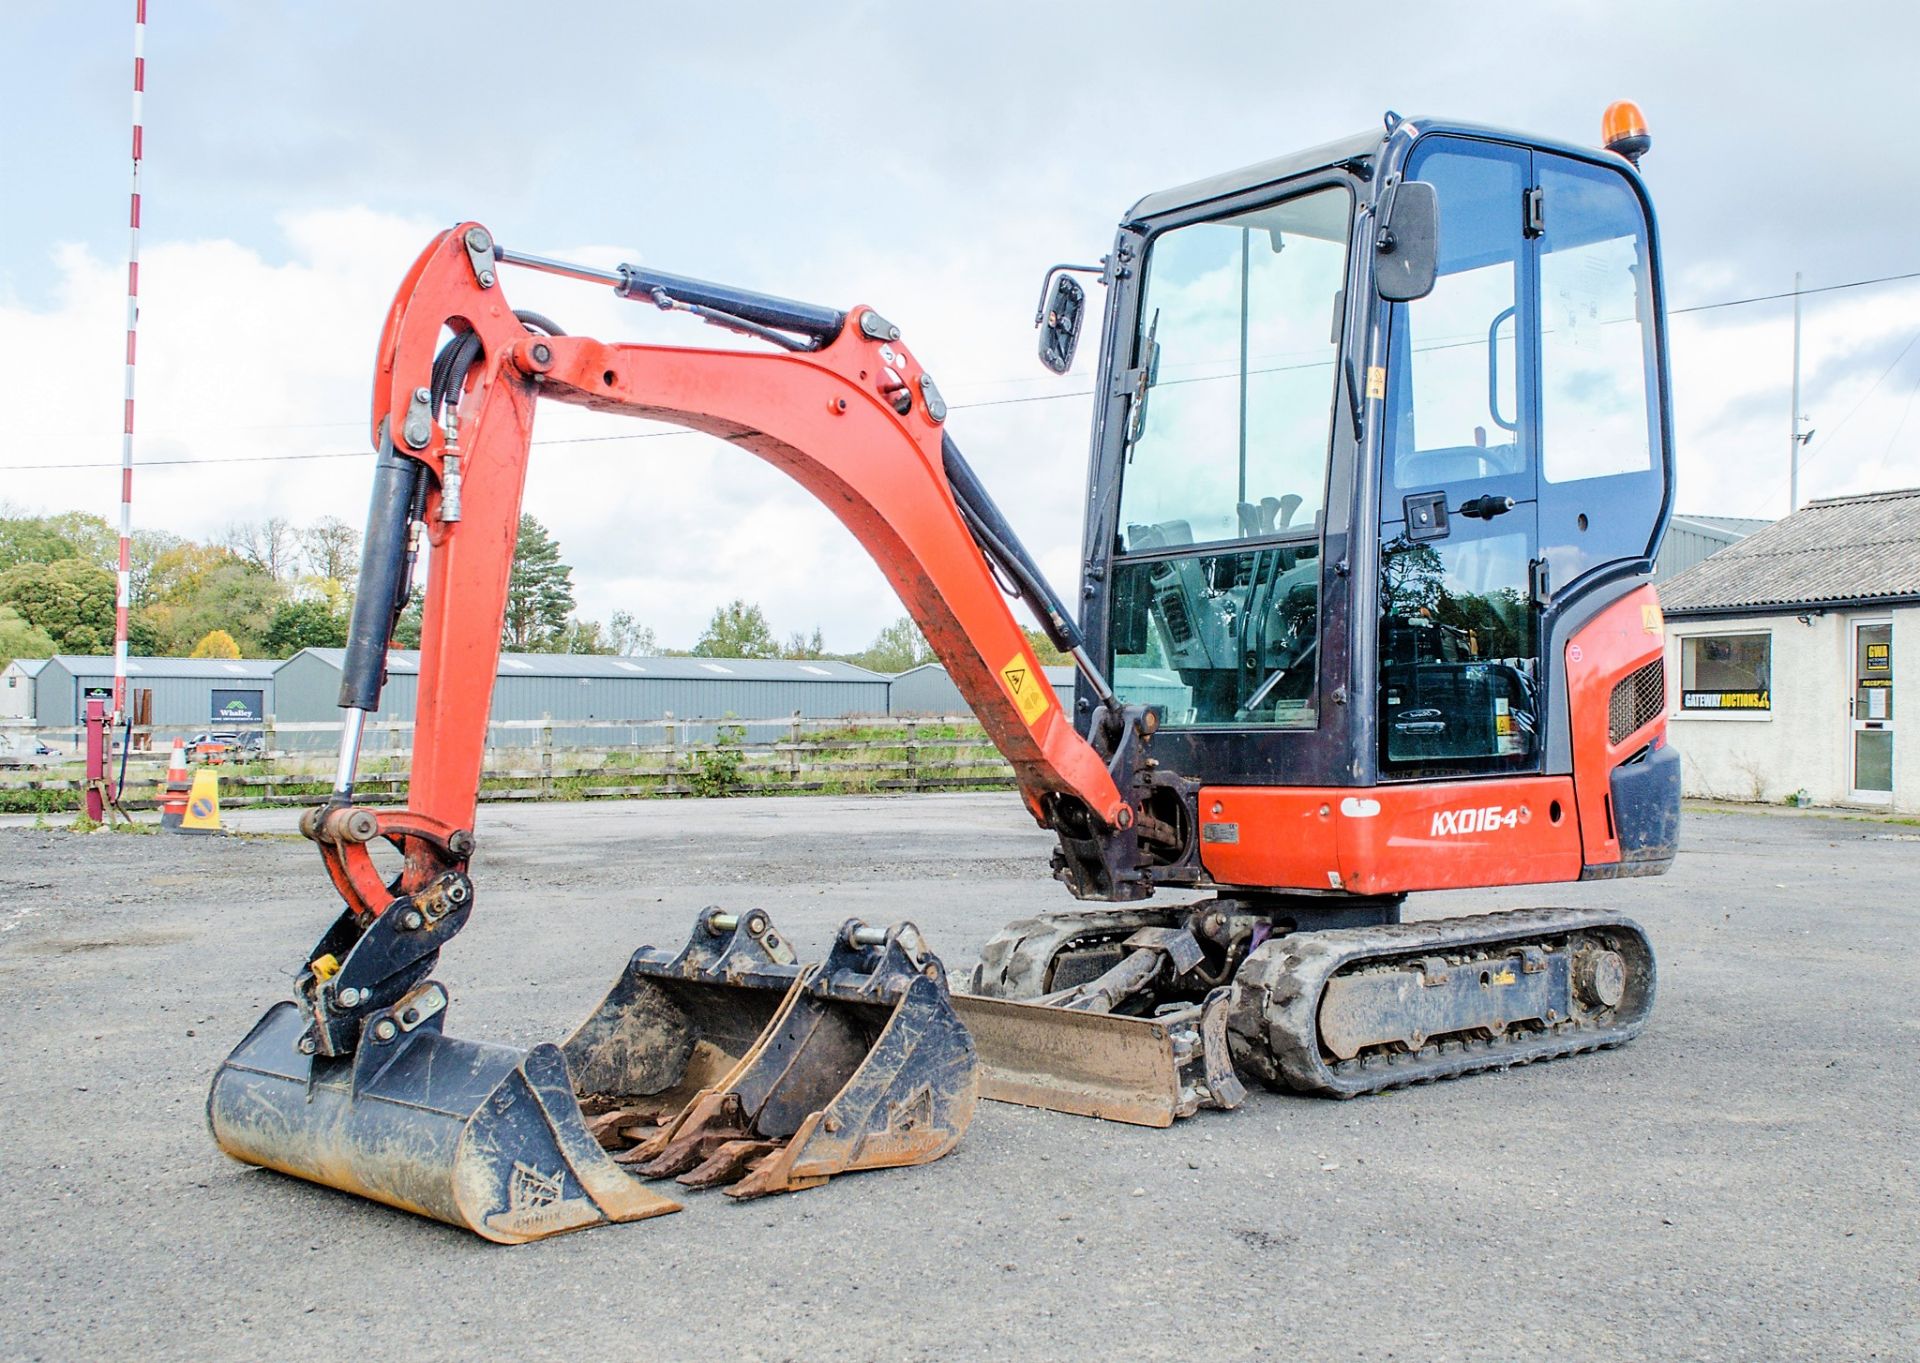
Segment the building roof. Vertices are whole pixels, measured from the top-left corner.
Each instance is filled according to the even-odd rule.
[[[1736,536],[1749,535],[1773,523],[1770,519],[1761,518],[1693,515],[1682,513],[1675,513],[1672,519],[1675,524],[1684,522],[1694,526],[1727,533]]]
[[[44,658],[16,658],[8,665],[10,669],[17,669],[26,677],[33,678],[43,669],[49,660]]]
[[[1675,576],[1660,591],[1668,615],[1755,613],[1771,608],[1839,607],[1920,599],[1920,487],[1814,501],[1785,519],[1766,525]]]
[[[280,660],[212,659],[130,656],[127,661],[127,675],[137,677],[169,677],[203,679],[270,679],[281,664]],[[110,655],[73,655],[57,654],[47,662],[58,664],[72,676],[111,676],[114,672],[114,658]]]
[[[497,676],[683,680],[741,680],[795,682],[886,682],[886,676],[852,664],[835,660],[779,660],[685,657],[632,657],[597,655],[502,653]],[[420,653],[413,650],[393,650],[388,653],[387,668],[390,675],[418,674]],[[303,650],[295,657],[311,655],[337,669],[343,666],[345,649],[315,648]]]

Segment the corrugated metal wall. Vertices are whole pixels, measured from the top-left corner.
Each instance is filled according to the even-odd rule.
[[[943,716],[969,713],[969,708],[945,668],[937,664],[928,664],[897,675],[892,680],[889,687],[889,713],[896,715],[916,715]]]
[[[639,721],[658,720],[670,714],[678,718],[782,719],[797,713],[808,718],[887,714],[888,688],[887,680],[824,679],[811,681],[734,678],[573,678],[538,675],[519,677],[506,673],[496,681],[492,718],[496,721],[554,719],[555,742],[588,745],[619,741],[602,731],[565,729],[564,720]],[[526,741],[537,741],[538,733],[527,731]],[[496,741],[510,741],[503,732]]]
[[[616,746],[659,741],[659,731],[567,727],[566,720],[591,720],[601,723],[658,721],[663,718],[785,720],[797,712],[809,718],[887,714],[887,679],[823,678],[819,680],[770,680],[739,677],[725,678],[516,676],[505,670],[496,681],[490,719],[494,722],[553,720],[555,743],[571,746]],[[337,721],[340,668],[324,657],[305,652],[282,666],[277,676],[278,722]],[[415,716],[418,678],[412,671],[390,675],[376,719],[411,720]],[[538,728],[496,729],[491,737],[496,745],[536,745],[541,738]],[[332,746],[333,736],[287,733],[276,738],[289,749]],[[686,728],[680,736],[694,741],[712,738],[716,724]]]
[[[276,707],[272,714],[277,725],[290,722],[337,723],[341,667],[311,652],[302,652],[281,665],[275,675]],[[411,721],[415,716],[418,674],[408,669],[390,674],[382,691],[381,704],[373,719]],[[330,732],[275,732],[275,746],[290,751],[336,748],[338,735]],[[410,737],[404,733],[392,739],[376,730],[368,735],[364,750],[370,754],[410,746]]]
[[[266,715],[274,713],[275,685],[271,677],[239,676],[183,677],[132,672],[128,680],[130,709],[134,692],[148,689],[153,695],[151,721],[155,726],[212,729],[211,708],[213,690],[259,690]],[[47,727],[69,727],[78,723],[84,708],[79,700],[85,687],[111,687],[113,679],[110,661],[102,671],[90,667],[75,674],[61,658],[54,658],[42,669],[34,690],[36,724]]]
[[[1652,581],[1656,584],[1666,581],[1743,537],[1740,533],[1711,527],[1676,516],[1670,525],[1658,556]]]

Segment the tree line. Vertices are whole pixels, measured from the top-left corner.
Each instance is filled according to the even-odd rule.
[[[129,652],[141,656],[287,658],[304,648],[344,647],[360,553],[360,531],[335,517],[323,517],[305,526],[272,517],[233,524],[208,543],[157,530],[136,530],[131,542]],[[640,656],[834,659],[895,673],[935,659],[913,620],[903,614],[858,652],[830,652],[819,627],[778,636],[760,606],[738,598],[717,608],[691,649],[662,648],[653,630],[626,610],[614,610],[605,623],[578,615],[572,573],[555,538],[537,518],[523,513],[510,578],[501,647],[510,651]],[[101,517],[79,512],[31,517],[0,505],[0,667],[17,657],[111,653],[114,642],[118,532]],[[422,603],[418,591],[395,628],[400,647],[419,646]],[[1027,633],[1046,664],[1064,660],[1036,630]]]

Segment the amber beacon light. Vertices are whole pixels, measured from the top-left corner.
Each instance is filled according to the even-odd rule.
[[[1604,112],[1602,122],[1602,142],[1607,149],[1621,155],[1637,167],[1640,160],[1650,148],[1651,138],[1643,115],[1638,105],[1631,101],[1622,100],[1611,103]]]

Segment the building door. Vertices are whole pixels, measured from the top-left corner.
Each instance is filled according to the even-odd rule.
[[[1893,682],[1892,627],[1891,620],[1872,620],[1853,623],[1851,723],[1851,798],[1860,803],[1891,804],[1893,788]]]

